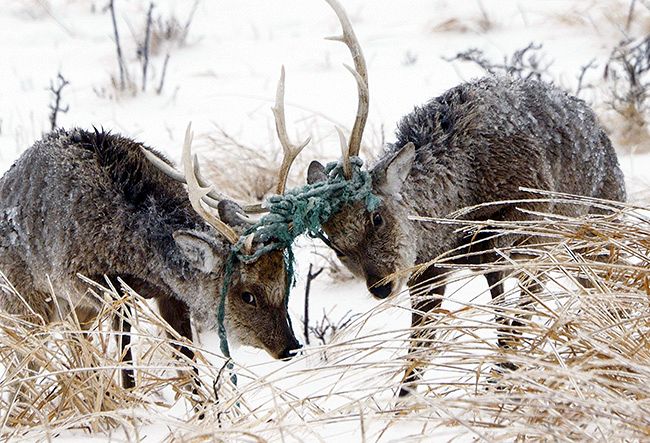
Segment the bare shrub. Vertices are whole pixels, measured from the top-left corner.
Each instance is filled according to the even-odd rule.
[[[312,335],[321,342],[322,345],[329,344],[336,334],[343,330],[353,322],[361,314],[354,314],[350,310],[343,316],[337,320],[330,318],[331,314],[324,311],[320,321],[316,322],[314,326],[309,326],[308,328]]]
[[[553,84],[553,78],[548,70],[552,63],[546,60],[546,56],[542,50],[542,45],[531,42],[525,47],[514,51],[512,55],[504,57],[502,62],[496,62],[488,58],[481,49],[473,48],[457,53],[455,56],[443,59],[449,62],[458,61],[474,63],[484,70],[488,74],[495,74],[508,75],[525,80],[533,79]]]
[[[136,58],[140,62],[141,78],[140,84],[135,80],[138,76],[131,72],[122,49],[116,14],[115,0],[110,0],[107,7],[111,17],[115,47],[119,71],[119,76],[111,75],[111,81],[112,91],[107,88],[99,87],[94,88],[96,94],[101,97],[114,98],[126,93],[131,96],[137,95],[138,91],[146,92],[148,80],[154,80],[151,73],[157,78],[155,92],[160,95],[163,89],[170,57],[172,50],[186,45],[191,24],[198,6],[199,0],[195,0],[185,21],[181,22],[175,16],[167,17],[160,15],[154,15],[155,3],[151,1],[148,6],[143,28],[141,32],[132,32],[136,43]],[[153,70],[153,58],[161,54],[165,54],[157,71]]]
[[[152,54],[157,55],[164,53],[168,53],[172,46],[178,47],[182,47],[186,45],[191,25],[195,14],[199,4],[199,0],[195,0],[190,10],[186,19],[182,21],[175,16],[166,17],[159,15],[154,18],[152,24],[150,50]]]
[[[627,40],[620,43],[614,48],[604,69],[603,76],[608,87],[609,97],[606,103],[608,107],[620,115],[624,127],[620,132],[624,144],[634,144],[639,143],[647,137],[647,125],[649,106],[648,102],[650,81],[650,35],[640,40]]]
[[[577,83],[576,88],[574,94],[576,97],[580,97],[581,93],[586,90],[595,88],[594,83],[586,82],[585,77],[588,71],[596,69],[598,67],[594,58],[591,61],[581,67],[578,75],[577,76]]]

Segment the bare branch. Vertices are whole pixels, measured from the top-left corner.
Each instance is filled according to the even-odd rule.
[[[319,276],[325,268],[321,268],[314,273],[312,271],[314,265],[310,262],[306,283],[304,301],[304,314],[303,321],[305,342],[308,346],[310,344],[309,335],[309,301],[311,285],[311,282]]]
[[[188,17],[182,29],[181,36],[179,40],[179,45],[181,46],[185,44],[187,36],[189,33],[189,29],[192,22],[197,9],[198,8],[199,0],[195,0],[195,1]]]
[[[55,86],[51,80],[49,90],[54,96],[54,103],[49,105],[50,111],[50,115],[49,119],[51,126],[51,130],[56,129],[57,125],[57,117],[59,112],[63,113],[67,113],[69,109],[69,104],[64,107],[61,104],[61,93],[64,87],[68,85],[69,81],[64,78],[60,72],[57,75],[58,84]]]
[[[633,18],[634,14],[634,10],[636,2],[636,0],[631,0],[626,22],[626,31],[629,31]]]
[[[588,70],[597,68],[596,62],[595,64],[596,60],[594,57],[588,64],[582,66],[580,72],[578,76],[578,83],[575,92],[575,96],[579,96],[583,89],[590,88],[594,86],[590,84],[585,85],[583,84],[585,75]]]
[[[332,337],[339,331],[346,328],[349,324],[362,314],[360,313],[352,314],[352,311],[350,310],[336,322],[329,318],[327,313],[323,312],[323,316],[320,322],[313,327],[309,327],[309,330],[316,338],[320,340],[323,345],[326,345],[328,340]]]
[[[125,65],[122,53],[116,19],[115,15],[114,0],[110,0],[109,4],[109,8],[111,15],[112,22],[114,34],[114,38],[116,47],[118,63],[120,75],[120,90],[125,90],[125,79],[126,75],[125,69]]]
[[[157,90],[156,88],[156,92],[159,96],[161,94],[166,76],[166,73],[169,60],[170,56],[170,53],[168,52],[165,57],[162,70],[160,81]]]
[[[612,52],[603,72],[603,77],[609,84],[611,98],[608,103],[611,108],[640,127],[645,126],[646,122],[645,114],[648,110],[648,98],[650,94],[650,35],[641,40],[627,40],[620,42]]]
[[[152,18],[152,13],[154,6],[153,2],[151,2],[148,10],[145,34],[145,38],[144,43],[142,49],[142,57],[143,61],[142,72],[142,89],[143,93],[146,89],[147,75],[147,70],[149,62],[149,49],[151,32]]]

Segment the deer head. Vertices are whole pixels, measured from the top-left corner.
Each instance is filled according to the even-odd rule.
[[[277,250],[266,253],[250,263],[235,260],[230,263],[232,270],[226,270],[233,245],[237,244],[241,235],[251,226],[251,220],[247,214],[264,211],[259,205],[241,205],[219,193],[201,176],[198,160],[191,153],[192,132],[188,125],[183,151],[183,174],[178,171],[150,151],[143,150],[148,159],[167,175],[178,181],[186,183],[191,206],[206,224],[197,230],[178,230],[172,234],[176,247],[185,265],[184,275],[174,275],[167,278],[169,285],[190,307],[194,315],[209,324],[216,320],[218,304],[223,286],[227,283],[224,323],[229,337],[236,342],[264,349],[275,358],[289,358],[300,346],[291,329],[285,299],[288,282],[283,251]],[[285,134],[281,137],[285,154],[280,171],[278,193],[284,190],[289,169],[295,158],[309,140],[296,147],[290,144],[284,128],[283,91],[284,80],[282,76],[278,89],[279,100],[274,109],[279,134]],[[247,256],[260,245],[252,232],[243,241],[243,251]],[[217,214],[213,213],[210,208],[217,209]]]
[[[356,275],[365,279],[370,293],[379,298],[385,298],[400,286],[398,281],[390,281],[386,279],[399,270],[414,264],[415,256],[412,235],[406,207],[402,203],[400,192],[415,157],[415,147],[410,142],[390,157],[385,158],[370,171],[374,194],[380,198],[381,204],[371,212],[362,201],[345,205],[340,211],[332,216],[322,227],[328,238],[327,242],[344,264]],[[327,0],[339,19],[343,35],[329,38],[346,44],[352,56],[355,68],[344,65],[354,76],[358,89],[358,103],[357,114],[348,143],[341,128],[336,127],[340,140],[345,178],[351,178],[350,156],[358,156],[369,107],[369,94],[367,69],[361,48],[346,13],[337,0]],[[309,165],[307,180],[310,185],[327,179],[323,165],[316,160]]]

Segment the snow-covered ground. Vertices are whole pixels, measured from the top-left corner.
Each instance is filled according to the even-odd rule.
[[[118,91],[113,82],[119,77],[112,26],[106,0],[6,0],[0,18],[0,170],[5,171],[18,156],[49,129],[50,84],[59,72],[71,83],[62,91],[62,103],[70,109],[58,116],[58,126],[101,127],[122,133],[163,151],[178,161],[185,127],[191,121],[196,134],[196,145],[209,160],[208,137],[220,128],[241,143],[263,151],[277,150],[271,110],[281,66],[286,68],[286,97],[289,133],[296,140],[312,135],[314,147],[302,156],[329,160],[338,156],[338,143],[334,125],[351,126],[356,110],[356,84],[341,63],[351,63],[345,46],[322,38],[339,33],[339,23],[325,2],[318,0],[242,0],[200,1],[183,45],[165,41],[151,58],[147,92],[141,92],[141,65],[136,56],[137,43],[143,39],[149,1],[115,0],[117,19],[127,69],[136,86],[134,91]],[[413,108],[465,80],[482,75],[482,71],[471,64],[443,60],[474,46],[496,61],[533,41],[541,44],[556,83],[573,90],[581,67],[595,58],[598,68],[587,72],[586,81],[598,85],[583,94],[614,125],[603,104],[607,96],[601,73],[610,50],[623,38],[628,2],[613,0],[594,1],[438,0],[344,0],[368,63],[371,103],[364,145],[368,153],[379,148],[381,140],[391,141],[396,122]],[[376,306],[362,282],[351,280],[343,272],[326,274],[313,281],[310,312],[314,322],[325,312],[336,320],[350,313],[363,313]],[[650,146],[617,146],[632,201],[647,203],[650,198]],[[315,252],[320,247],[304,241],[298,255],[298,282],[289,305],[295,325],[299,325],[303,307],[304,278],[309,264],[327,265]],[[365,331],[403,328],[409,325],[408,301],[402,295],[369,321]],[[288,363],[274,362],[260,350],[238,349],[233,353],[239,365],[260,368],[260,375],[282,371]],[[176,17],[182,24],[192,11],[193,0],[155,0],[154,17]],[[333,426],[324,423],[320,436],[329,441],[362,438],[358,422]],[[329,390],[331,379],[315,374],[291,392],[299,397]],[[485,282],[475,278],[457,294],[460,299],[487,301]],[[166,422],[144,427],[142,435],[155,441],[168,433]],[[400,425],[380,437],[391,441],[420,431]],[[288,371],[325,365],[315,357],[289,367]],[[170,55],[162,92],[156,94],[166,53]],[[201,337],[201,346],[217,348],[215,334],[207,333]],[[229,179],[239,181],[241,167],[227,163]],[[79,432],[61,436],[76,441]],[[452,438],[439,428],[437,437]],[[639,25],[633,23],[633,31],[642,36]]]

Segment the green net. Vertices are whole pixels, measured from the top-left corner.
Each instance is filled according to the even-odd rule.
[[[344,177],[342,164],[338,162],[328,163],[325,168],[326,180],[311,184],[287,191],[284,195],[273,195],[267,199],[266,206],[268,213],[247,229],[234,246],[227,261],[217,318],[221,352],[230,359],[226,328],[224,324],[225,314],[225,300],[234,268],[238,262],[251,263],[263,255],[275,250],[284,250],[285,267],[287,278],[285,304],[288,304],[290,290],[295,282],[294,273],[294,259],[291,247],[296,238],[304,234],[320,237],[322,224],[326,222],[346,204],[363,201],[369,211],[376,210],[381,200],[372,193],[372,180],[369,172],[362,169],[363,161],[358,157],[351,157],[352,176],[349,180]],[[245,237],[253,233],[256,242],[261,245],[251,254],[245,254],[244,249]]]

